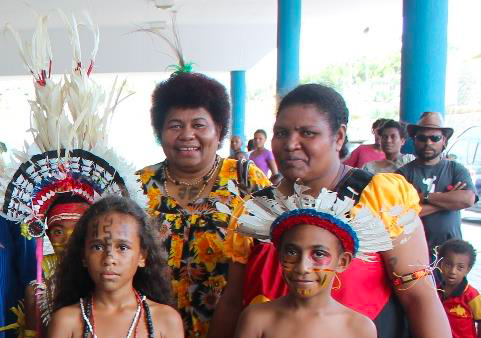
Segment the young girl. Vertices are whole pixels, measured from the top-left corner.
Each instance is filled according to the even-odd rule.
[[[167,305],[170,301],[169,283],[164,270],[165,264],[159,253],[154,231],[147,219],[145,212],[130,199],[112,196],[99,200],[80,219],[72,235],[64,258],[60,264],[56,281],[56,292],[54,304],[55,311],[48,329],[48,337],[167,337],[184,338],[182,321],[179,315],[174,309]]]

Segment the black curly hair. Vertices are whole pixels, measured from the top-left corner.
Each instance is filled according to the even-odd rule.
[[[87,235],[88,226],[101,216],[111,212],[115,212],[131,216],[136,219],[139,225],[140,245],[146,254],[146,263],[144,268],[138,268],[133,280],[133,287],[150,299],[159,303],[172,305],[171,291],[167,266],[160,254],[160,249],[154,229],[146,213],[130,198],[115,196],[108,196],[98,201],[87,210],[79,220],[69,240],[66,252],[59,265],[56,273],[55,282],[54,310],[77,303],[80,299],[88,296],[93,292],[95,285],[86,268],[81,263],[84,257],[84,246]]]
[[[264,136],[267,140],[267,134],[265,130],[261,129],[257,129],[254,133],[254,135],[259,133],[264,135]]]
[[[312,104],[321,112],[325,114],[332,134],[336,133],[343,124],[347,126],[349,119],[349,111],[343,98],[336,90],[328,86],[321,84],[309,83],[311,84],[306,84],[300,85],[283,97],[279,105],[277,112],[277,117],[283,109],[291,106],[300,104],[303,105]],[[347,154],[347,137],[346,137],[339,153]]]
[[[449,252],[453,252],[457,254],[464,254],[468,255],[470,259],[469,266],[470,270],[472,268],[476,260],[477,253],[473,246],[469,242],[459,239],[454,238],[449,240],[442,244],[439,250],[439,257],[445,257]]]
[[[407,138],[407,131],[405,125],[397,121],[391,119],[387,119],[378,130],[378,134],[381,136],[384,130],[390,128],[394,128],[398,130],[400,138],[405,139]]]
[[[222,142],[227,134],[229,129],[230,115],[230,103],[228,94],[225,87],[216,80],[199,73],[181,73],[174,74],[166,80],[157,85],[152,95],[151,122],[155,135],[160,143],[162,130],[167,115],[172,108],[198,108],[202,107],[208,111],[216,125],[220,128],[220,142]]]

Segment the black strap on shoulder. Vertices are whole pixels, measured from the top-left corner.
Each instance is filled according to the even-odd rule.
[[[250,167],[253,162],[252,160],[247,159],[237,160],[237,180],[238,178],[239,189],[244,193],[250,193],[251,187],[250,188],[249,175],[249,171]]]
[[[347,197],[354,199],[358,203],[361,195],[361,194],[365,187],[369,184],[372,179],[374,175],[364,170],[352,168],[344,177],[337,186],[335,190],[338,192],[338,196],[342,198]],[[358,194],[354,194],[351,190],[355,191]]]

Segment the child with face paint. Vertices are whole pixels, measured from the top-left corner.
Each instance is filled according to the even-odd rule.
[[[42,321],[41,329],[45,333],[47,324],[52,312],[53,300],[53,296],[55,292],[53,281],[57,263],[63,255],[65,248],[77,222],[85,211],[89,207],[89,203],[84,199],[76,195],[69,193],[62,193],[52,204],[49,208],[46,214],[46,220],[47,226],[46,233],[55,253],[43,256],[42,267],[43,279],[41,283],[34,280],[30,282],[25,291],[25,308],[26,330],[36,330],[36,309],[39,308]]]
[[[289,290],[287,295],[265,303],[249,305],[243,312],[238,322],[235,338],[300,337],[342,337],[373,338],[377,336],[375,324],[367,317],[335,301],[331,295],[331,289],[341,287],[337,274],[346,270],[354,257],[365,260],[367,265],[373,258],[372,253],[392,249],[392,240],[383,223],[367,208],[359,209],[352,217],[349,213],[355,201],[346,197],[342,199],[338,198],[336,193],[323,189],[317,198],[302,193],[307,189],[296,184],[295,194],[286,198],[280,194],[276,195],[274,200],[263,197],[254,197],[245,201],[243,206],[247,212],[237,218],[239,225],[236,231],[261,239],[268,237],[276,249],[282,269],[282,276]],[[224,206],[218,203],[217,208],[225,210]],[[237,215],[234,209],[233,218]]]
[[[165,262],[160,256],[154,228],[150,224],[144,211],[134,202],[127,198],[112,196],[96,202],[79,220],[70,240],[56,278],[56,294],[54,302],[54,313],[48,329],[48,337],[168,337],[183,338],[183,325],[179,314],[170,305],[170,283],[166,277]]]

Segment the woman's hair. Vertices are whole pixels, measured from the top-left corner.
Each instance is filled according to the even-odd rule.
[[[378,130],[378,134],[381,136],[384,130],[390,128],[394,128],[398,130],[400,138],[402,139],[406,139],[408,135],[406,129],[404,125],[396,121],[391,119],[387,119]]]
[[[313,104],[318,110],[326,115],[329,126],[331,130],[332,134],[336,133],[343,124],[347,126],[349,119],[349,111],[343,98],[337,91],[330,87],[325,85],[312,83],[300,85],[290,92],[281,100],[277,113],[277,117],[281,111],[286,108],[295,105],[306,105]],[[344,153],[347,152],[347,142],[346,139],[340,152]]]
[[[160,250],[155,231],[146,214],[133,200],[125,197],[109,196],[98,201],[87,210],[79,220],[69,241],[65,254],[60,263],[56,273],[54,305],[54,310],[77,303],[80,299],[88,296],[94,291],[95,285],[88,272],[87,268],[83,266],[85,241],[87,236],[87,230],[89,225],[103,215],[114,212],[132,216],[138,223],[140,242],[141,249],[146,253],[146,262],[145,267],[139,267],[133,278],[133,287],[150,299],[158,303],[171,304],[171,293],[165,260],[161,257]]]
[[[439,257],[445,257],[448,253],[452,252],[458,254],[464,254],[469,256],[469,268],[472,268],[476,260],[476,255],[477,253],[473,246],[468,242],[460,239],[453,238],[443,243],[439,250]]]
[[[254,150],[255,146],[254,145],[254,139],[249,139],[251,140],[248,140],[247,146],[247,150],[250,151]]]
[[[267,140],[267,135],[266,131],[262,129],[259,129],[255,131],[254,134],[254,135],[259,133],[264,135],[264,136]]]
[[[151,119],[151,123],[157,138],[160,143],[162,130],[167,115],[172,108],[179,108],[183,109],[196,108],[203,108],[207,110],[215,123],[220,129],[220,141],[222,142],[228,132],[230,119],[230,108],[229,97],[225,87],[219,82],[200,73],[181,73],[179,74],[174,74],[157,85],[152,95]]]

